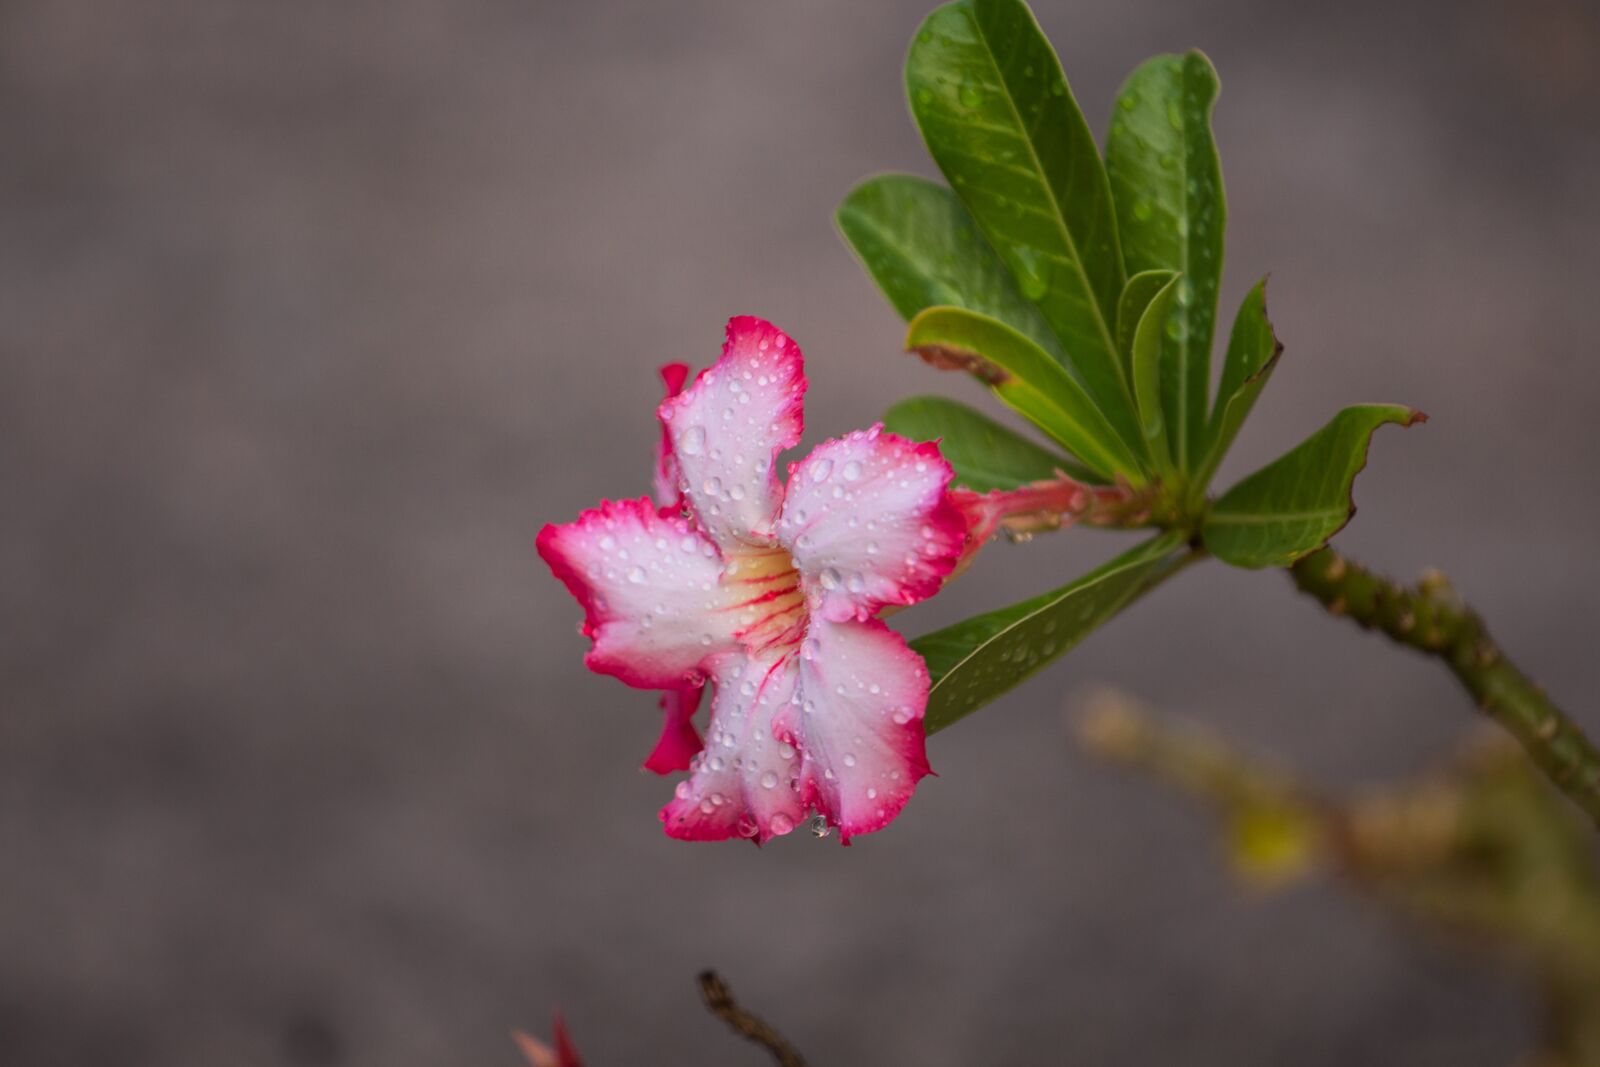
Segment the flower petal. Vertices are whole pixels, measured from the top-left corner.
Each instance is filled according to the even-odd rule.
[[[885,605],[910,605],[932,595],[955,567],[967,539],[967,522],[948,497],[947,487],[954,474],[934,443],[918,444],[875,427],[822,443],[804,460],[792,465],[777,533],[792,554],[814,611],[830,620],[867,619]]]
[[[896,817],[930,769],[926,759],[923,719],[929,688],[928,672],[921,658],[907,646],[902,637],[878,620],[836,623],[814,618],[800,657],[798,712],[788,708],[775,725],[779,737],[792,738],[802,753],[801,790],[808,807],[814,806],[838,829],[845,844],[852,835],[880,830]]]
[[[668,434],[684,492],[703,529],[721,546],[770,543],[772,523],[782,496],[775,469],[775,455],[799,442],[803,427],[803,399],[806,386],[800,349],[781,330],[753,316],[730,319],[721,358],[680,395],[664,401],[658,412]]]
[[[614,502],[583,512],[575,523],[545,526],[537,538],[537,551],[586,611],[581,631],[595,641],[584,662],[594,672],[614,675],[629,685],[644,688],[674,688],[695,672],[708,657],[735,646],[734,633],[739,620],[719,582],[723,563],[713,544],[682,518],[659,514],[649,498]]]
[[[661,437],[657,447],[653,481],[654,496],[657,503],[664,509],[675,511],[682,507],[682,480],[667,428],[663,421]],[[690,367],[686,363],[675,362],[661,365],[659,371],[665,390],[665,398],[670,399],[682,393]]]
[[[644,769],[664,775],[689,769],[693,757],[703,749],[703,743],[692,721],[703,694],[703,685],[681,685],[662,693],[659,704],[663,714],[662,733],[654,748],[643,764]]]
[[[557,1013],[554,1020],[553,1031],[554,1049],[522,1031],[513,1030],[513,1038],[530,1067],[582,1067],[582,1061],[570,1039],[561,1014]]]
[[[798,787],[799,755],[793,745],[773,734],[773,718],[793,701],[797,674],[795,655],[760,659],[731,654],[717,657],[711,665],[715,686],[705,751],[695,757],[690,778],[677,784],[674,799],[660,811],[667,835],[684,840],[719,840],[743,836],[761,842],[792,832],[806,813]]]

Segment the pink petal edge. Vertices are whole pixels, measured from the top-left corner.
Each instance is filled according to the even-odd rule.
[[[783,495],[776,471],[776,455],[798,443],[803,432],[803,404],[806,387],[801,349],[782,331],[763,319],[738,315],[728,321],[722,355],[683,392],[662,402],[658,413],[668,433],[683,492],[700,526],[720,546],[771,543],[771,527]]]
[[[584,663],[595,672],[615,676],[632,687],[652,689],[673,689],[695,674],[709,656],[735,647],[734,631],[737,621],[730,612],[718,612],[722,561],[714,546],[683,518],[660,514],[648,498],[601,503],[571,523],[545,525],[535,542],[539,554],[582,606],[586,617],[579,630],[594,641]]]
[[[968,522],[947,491],[954,472],[934,442],[918,443],[882,430],[882,424],[819,444],[807,457],[790,465],[784,504],[775,530],[792,553],[814,610],[830,621],[865,620],[887,606],[909,606],[934,595],[956,567],[968,542]]]

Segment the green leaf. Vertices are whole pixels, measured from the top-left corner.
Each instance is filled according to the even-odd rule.
[[[999,610],[977,616],[918,638],[909,644],[927,663],[932,683],[924,722],[929,733],[942,729],[1009,690],[1079,642],[1175,567],[1181,558],[1172,554],[1182,543],[1182,535],[1170,533],[1140,545],[1073,582],[1055,590]]]
[[[956,483],[979,492],[1015,489],[1033,482],[1053,478],[1061,471],[1079,480],[1095,480],[1095,476],[1075,462],[1038,445],[964,404],[939,396],[919,396],[900,401],[886,412],[883,421],[889,431],[917,441],[940,440],[940,450],[956,472]]]
[[[1169,277],[1167,284],[1152,297],[1138,321],[1132,345],[1132,368],[1141,429],[1159,470],[1170,473],[1173,468],[1171,445],[1172,435],[1167,426],[1163,400],[1163,342],[1175,293],[1184,283],[1183,275]]]
[[[1399,405],[1362,405],[1345,408],[1325,426],[1295,448],[1235,485],[1211,509],[1202,531],[1205,545],[1220,560],[1245,568],[1285,566],[1324,545],[1354,514],[1352,488],[1355,477],[1365,465],[1371,436],[1379,426],[1391,423],[1407,426],[1427,419],[1420,411]]]
[[[926,307],[946,305],[960,306],[996,318],[1029,337],[1059,360],[1061,346],[1039,311],[1020,291],[1014,278],[989,245],[955,194],[943,185],[912,175],[886,174],[867,179],[852,190],[834,213],[842,236],[898,313],[908,321]]]
[[[1197,471],[1192,484],[1196,493],[1203,493],[1265,386],[1283,351],[1266,312],[1265,277],[1246,295],[1233,324],[1209,434],[1210,441],[1206,457]]]
[[[1222,267],[1226,207],[1220,165],[1211,130],[1211,116],[1220,86],[1213,66],[1201,52],[1160,56],[1143,63],[1127,80],[1115,105],[1105,153],[1126,267],[1131,272],[1165,269],[1180,272],[1186,277],[1168,319],[1161,378],[1174,459],[1181,470],[1191,470],[1206,446],[1210,350]]]
[[[1144,481],[1141,465],[1074,377],[1029,339],[997,320],[958,307],[929,308],[916,316],[909,325],[906,346],[932,365],[945,369],[966,369],[989,385],[1003,401],[1027,417],[1096,472],[1108,478],[1120,473],[1136,484]]]
[[[1175,271],[1153,270],[1138,273],[1130,277],[1119,300],[1117,318],[1117,346],[1132,381],[1132,359],[1134,335],[1140,320],[1150,302],[1175,276]]]
[[[934,11],[922,25],[907,58],[906,79],[911,111],[935,160],[991,244],[1060,339],[1066,358],[1112,423],[1132,442],[1137,439],[1132,397],[1114,342],[1116,306],[1125,280],[1109,186],[1096,143],[1070,91],[1057,58],[1022,0],[960,0]]]

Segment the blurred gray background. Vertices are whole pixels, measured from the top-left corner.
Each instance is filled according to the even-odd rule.
[[[650,697],[583,671],[577,609],[532,553],[539,525],[647,487],[658,362],[713,359],[727,315],[759,312],[794,333],[810,361],[809,440],[861,426],[910,391],[972,392],[898,354],[901,327],[833,233],[829,212],[857,178],[882,169],[930,170],[900,95],[902,54],[931,0],[558,3],[541,0],[2,2],[0,34],[0,1063],[508,1065],[510,1026],[543,1032],[559,1004],[592,1065],[766,1062],[700,1009],[692,976],[712,964],[821,1065],[1510,1064],[1535,1032],[1529,990],[1328,886],[1255,900],[1222,869],[1209,820],[1185,801],[1083,757],[1062,724],[1095,685],[1115,685],[1333,785],[1382,780],[1428,768],[1475,728],[1472,710],[1441,669],[1322,616],[1279,575],[1196,568],[1097,635],[1047,674],[931,743],[932,778],[892,829],[845,850],[800,834],[765,849],[671,843],[654,816],[672,784],[637,771],[658,721]],[[1154,51],[1204,47],[1226,85],[1217,119],[1231,212],[1223,317],[1264,271],[1287,356],[1223,476],[1259,465],[1348,401],[1402,400],[1433,414],[1427,427],[1380,434],[1345,547],[1400,575],[1439,564],[1478,602],[1507,646],[1594,730],[1600,573],[1594,246],[1600,236],[1600,10],[1580,0],[1311,4],[1040,0],[1039,13],[1097,130],[1126,71]],[[992,551],[938,602],[897,620],[910,633],[1060,583],[1127,543],[1088,530]]]

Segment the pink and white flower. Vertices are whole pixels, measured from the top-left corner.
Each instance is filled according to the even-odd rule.
[[[640,688],[663,690],[667,722],[651,763],[668,767],[698,742],[689,721],[702,684],[713,686],[707,739],[660,815],[670,836],[695,840],[747,838],[760,842],[788,833],[814,812],[839,829],[841,840],[882,828],[896,817],[928,771],[922,720],[929,687],[926,666],[877,616],[883,609],[913,604],[933,594],[957,565],[968,542],[968,521],[949,493],[952,471],[934,443],[916,444],[875,427],[822,443],[779,478],[776,457],[800,441],[805,380],[800,349],[786,334],[759,318],[731,319],[721,358],[679,394],[667,371],[668,397],[659,408],[664,438],[656,466],[658,503],[646,498],[602,503],[570,524],[545,526],[537,550],[584,608],[588,667]]]

